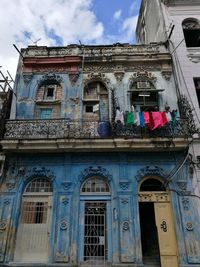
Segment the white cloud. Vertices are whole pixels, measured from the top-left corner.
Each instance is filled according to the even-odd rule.
[[[118,20],[121,16],[122,11],[120,9],[116,11],[113,16],[115,20]]]
[[[38,41],[38,45],[54,46],[58,44],[62,45],[66,45],[70,43],[76,43],[80,39],[84,43],[94,42],[98,39],[102,38],[104,30],[104,27],[102,23],[98,21],[93,11],[91,11],[91,5],[93,0],[9,0],[11,1],[1,0],[0,19],[0,65],[4,67],[4,71],[8,69],[14,77],[17,65],[16,64],[18,58],[18,52],[13,48],[12,44],[15,43],[18,48],[26,47],[40,38],[42,39]]]
[[[122,26],[122,30],[125,34],[124,38],[128,41],[131,42],[133,41],[135,31],[137,23],[138,17],[139,16],[133,16],[126,18],[123,22]]]
[[[135,10],[137,7],[138,3],[135,1],[134,0],[130,7],[129,12],[130,10],[130,14],[132,14]]]

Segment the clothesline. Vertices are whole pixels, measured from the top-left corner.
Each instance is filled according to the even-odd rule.
[[[121,111],[117,108],[116,113],[115,122],[128,125],[135,125],[143,127],[147,126],[152,130],[163,127],[164,126],[168,123],[171,122],[175,123],[177,119],[177,110],[173,110],[172,112],[168,111],[164,111],[140,112],[135,111],[125,112]]]

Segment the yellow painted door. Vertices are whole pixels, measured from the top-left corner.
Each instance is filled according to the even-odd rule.
[[[156,224],[158,232],[159,245],[160,253],[161,266],[164,267],[178,267],[177,248],[175,233],[170,203],[166,203],[165,202],[161,203],[154,203],[155,214]]]

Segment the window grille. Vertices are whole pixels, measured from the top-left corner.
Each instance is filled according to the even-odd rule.
[[[108,184],[102,179],[97,177],[93,177],[93,178],[88,179],[83,185],[81,189],[81,193],[101,193],[105,194],[106,193],[110,193],[110,190]]]
[[[47,179],[42,178],[38,178],[36,179],[35,179],[28,184],[26,188],[25,193],[41,193],[52,192],[53,190],[51,184]]]
[[[21,223],[26,224],[43,224],[47,222],[47,218],[48,202],[30,202],[24,201],[26,202],[23,202],[22,208]]]

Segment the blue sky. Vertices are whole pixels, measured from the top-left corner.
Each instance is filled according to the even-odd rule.
[[[51,46],[64,46],[73,43],[79,43],[79,39],[84,44],[110,44],[119,42],[124,43],[128,43],[135,44],[135,39],[134,34],[141,0],[8,0],[1,0],[0,19],[0,65],[3,71],[9,70],[13,76],[15,75],[18,57],[18,53],[13,47],[13,43],[20,49],[32,44]]]
[[[94,11],[98,20],[103,22],[105,26],[105,35],[112,35],[116,36],[116,40],[120,41],[121,34],[122,30],[121,31],[121,26],[126,19],[133,16],[137,16],[139,11],[140,5],[141,0],[133,1],[135,0],[95,0],[92,5],[92,8]],[[135,39],[134,35],[133,35],[131,40],[127,35],[127,42],[134,43]],[[135,25],[133,25],[134,29]]]

